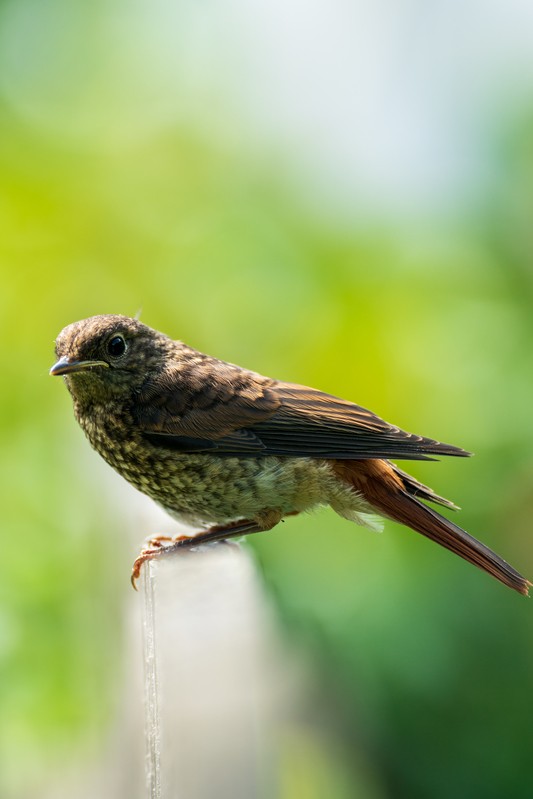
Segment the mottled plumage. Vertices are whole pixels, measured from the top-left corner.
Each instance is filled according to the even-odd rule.
[[[203,528],[194,538],[184,537],[163,544],[164,539],[153,539],[134,564],[134,579],[144,561],[194,542],[219,539],[269,529],[284,517],[322,505],[330,505],[340,516],[376,528],[376,513],[404,523],[485,570],[520,593],[527,594],[529,582],[492,551],[419,501],[426,500],[452,508],[456,506],[393,465],[387,458],[427,460],[440,455],[466,456],[470,454],[459,448],[405,432],[360,406],[311,388],[275,380],[207,356],[128,317],[105,314],[66,326],[56,340],[57,361],[50,373],[63,376],[73,399],[75,415],[93,447],[125,478],[178,519]]]

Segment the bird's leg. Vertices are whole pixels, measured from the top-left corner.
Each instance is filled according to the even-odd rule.
[[[136,582],[139,577],[143,562],[173,553],[182,548],[189,548],[202,544],[269,530],[280,520],[281,514],[276,514],[275,518],[271,515],[262,519],[260,523],[256,521],[241,520],[234,523],[214,526],[192,536],[180,535],[173,538],[166,536],[157,536],[148,540],[133,564],[131,579],[132,585],[136,590]]]

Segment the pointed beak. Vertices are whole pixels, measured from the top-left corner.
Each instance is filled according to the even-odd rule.
[[[68,374],[81,371],[89,370],[95,367],[110,367],[107,362],[95,360],[89,360],[79,361],[70,359],[66,356],[63,356],[54,364],[50,370],[50,375],[55,376]]]

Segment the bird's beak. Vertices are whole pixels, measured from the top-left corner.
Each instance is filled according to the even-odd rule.
[[[80,371],[89,370],[95,367],[109,367],[108,363],[104,361],[92,360],[87,360],[79,361],[70,359],[66,356],[63,356],[54,364],[50,370],[50,375],[55,376],[68,374]]]

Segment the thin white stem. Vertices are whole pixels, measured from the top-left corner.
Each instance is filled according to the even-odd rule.
[[[146,782],[148,799],[161,799],[160,738],[159,695],[158,674],[156,652],[155,605],[155,566],[151,561],[144,565],[142,578],[143,582],[143,641],[145,672],[144,682],[145,686],[145,726],[146,748]]]

